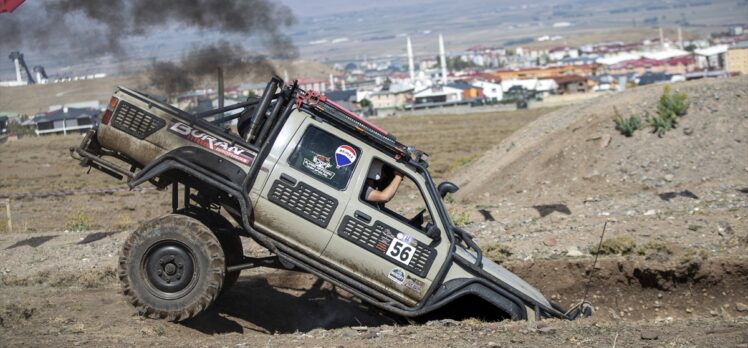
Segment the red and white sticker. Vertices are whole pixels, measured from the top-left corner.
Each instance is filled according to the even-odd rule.
[[[341,145],[336,149],[335,154],[336,163],[338,168],[346,167],[354,163],[357,157],[357,153],[355,149],[348,145]]]

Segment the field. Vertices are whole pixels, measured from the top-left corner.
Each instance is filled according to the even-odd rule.
[[[169,211],[168,194],[153,190],[40,197],[17,197],[10,201],[14,232],[0,231],[0,337],[5,345],[81,345],[130,346],[153,345],[250,346],[522,346],[748,346],[748,269],[744,251],[748,245],[748,147],[748,121],[744,101],[748,96],[748,79],[744,78],[677,83],[673,88],[687,93],[692,106],[677,127],[660,138],[643,128],[628,139],[613,130],[613,106],[625,114],[640,114],[656,105],[662,86],[652,86],[560,108],[484,114],[392,117],[373,120],[404,141],[430,153],[431,168],[438,180],[453,180],[463,188],[447,204],[454,221],[473,235],[486,254],[537,287],[550,298],[566,306],[577,302],[587,293],[596,310],[593,317],[572,322],[550,320],[537,323],[442,319],[414,324],[366,306],[346,292],[307,274],[256,269],[243,272],[239,283],[202,316],[180,324],[144,319],[120,295],[115,269],[121,243],[138,222]],[[0,145],[0,197],[18,193],[121,187],[125,186],[95,171],[88,175],[69,157],[67,148],[80,141],[80,136],[26,138]],[[246,253],[265,255],[257,245],[244,239]],[[601,249],[597,247],[604,224],[608,224]],[[593,269],[594,253],[601,257]]]

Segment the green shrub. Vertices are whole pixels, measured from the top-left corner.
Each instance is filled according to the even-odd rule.
[[[633,135],[634,131],[638,130],[641,124],[641,120],[638,116],[633,115],[626,119],[619,113],[616,107],[614,107],[614,113],[616,117],[614,120],[615,124],[615,129],[619,131],[623,135],[627,137],[631,137]]]
[[[464,226],[468,225],[472,223],[472,220],[470,219],[470,215],[468,212],[462,211],[463,212],[456,213],[451,216],[452,222],[453,222],[455,226]]]
[[[680,92],[671,93],[670,86],[666,85],[660,98],[658,104],[658,115],[662,117],[667,116],[671,118],[683,117],[687,112],[689,105],[688,97],[686,93]]]
[[[652,133],[658,134],[658,137],[663,137],[665,133],[675,127],[675,119],[668,116],[659,115],[652,117],[647,115],[646,119],[649,126],[652,127]]]
[[[91,225],[91,218],[84,213],[81,209],[78,209],[75,214],[68,219],[65,225],[66,230],[79,232],[88,230]]]
[[[617,237],[604,240],[600,245],[601,246],[595,245],[589,248],[592,255],[618,255],[616,254],[624,255],[632,253],[636,248],[636,244],[631,238],[625,237]]]
[[[513,253],[509,247],[503,244],[497,243],[493,243],[488,245],[481,248],[484,256],[493,261],[497,263],[501,263],[510,257]]]
[[[661,137],[668,131],[676,127],[678,118],[684,116],[687,112],[689,105],[688,97],[686,93],[682,92],[678,92],[672,93],[669,86],[665,86],[663,92],[658,102],[657,109],[657,115],[653,117],[647,117],[647,122],[652,128],[652,132]]]

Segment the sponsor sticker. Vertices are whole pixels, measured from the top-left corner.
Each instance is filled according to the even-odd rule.
[[[409,245],[411,245],[413,241],[413,237],[409,235],[402,233],[398,233],[397,235],[397,239],[398,239]]]
[[[335,157],[337,168],[340,168],[348,166],[354,163],[357,157],[356,150],[352,147],[348,145],[341,145],[336,149],[335,153]]]
[[[402,269],[398,268],[395,268],[390,271],[387,277],[399,285],[402,285],[405,279],[405,275]]]
[[[311,160],[306,158],[303,161],[304,167],[313,173],[326,179],[331,180],[335,176],[335,172],[328,169],[332,167],[332,165],[330,162],[330,158],[326,156],[316,154]]]
[[[181,122],[177,122],[169,128],[169,131],[198,145],[219,154],[247,165],[252,163],[256,154],[241,146],[229,143]]]
[[[409,275],[403,282],[405,286],[406,287],[418,293],[420,293],[421,290],[424,284],[423,282],[417,279],[411,278]]]

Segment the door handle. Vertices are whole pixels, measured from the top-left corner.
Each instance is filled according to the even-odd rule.
[[[281,172],[280,179],[292,185],[296,185],[297,181],[297,180],[289,175],[282,173]]]
[[[356,212],[355,210],[354,216],[360,220],[361,220],[368,223],[369,222],[371,222],[371,217],[368,215],[362,212],[357,210]]]

